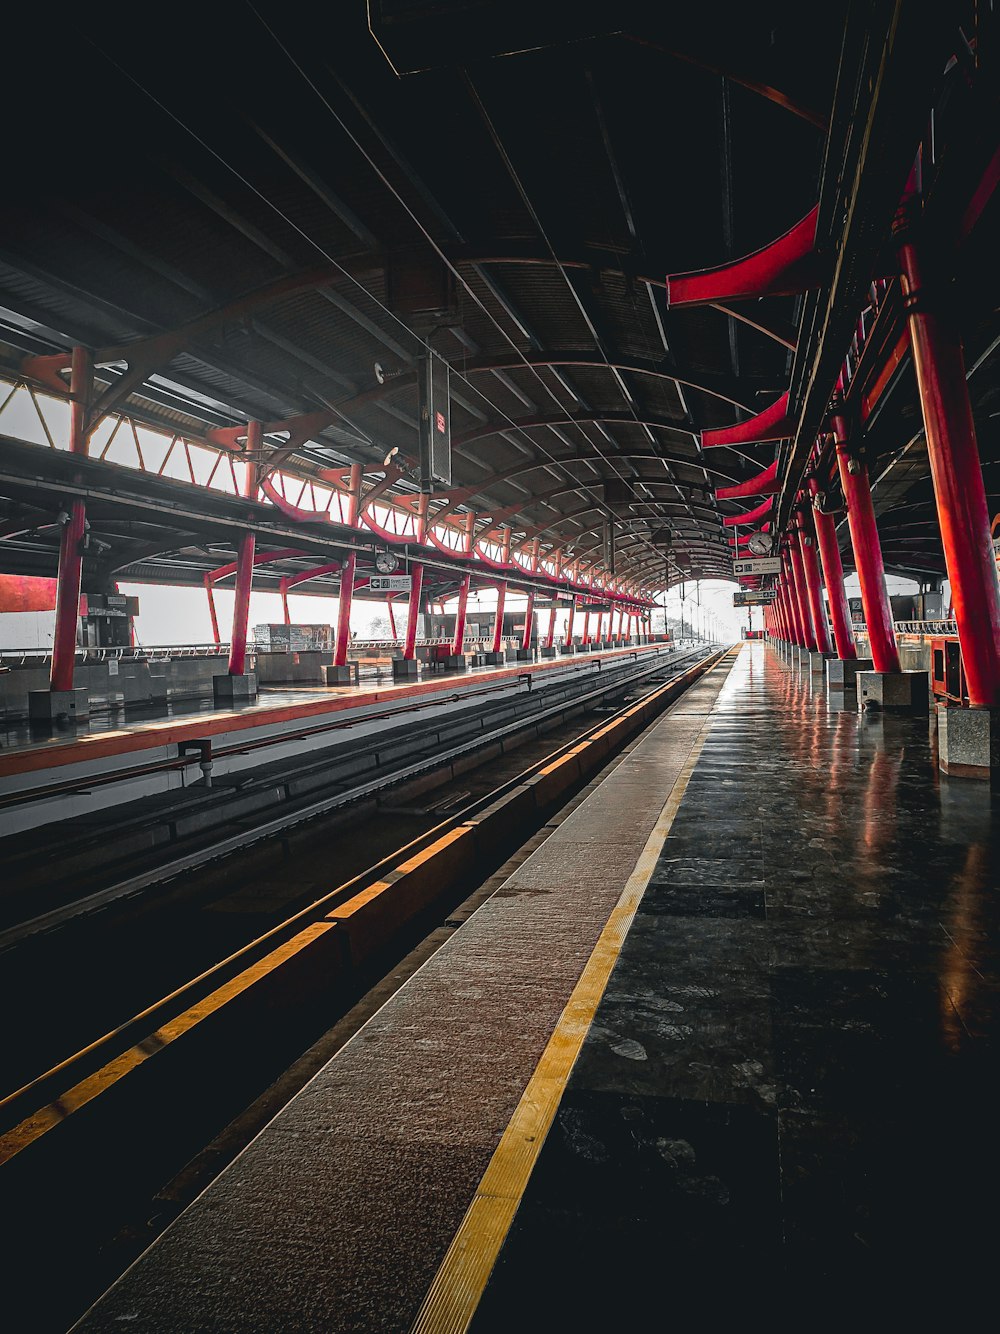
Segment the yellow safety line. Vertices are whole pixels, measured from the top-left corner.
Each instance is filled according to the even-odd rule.
[[[471,1323],[515,1215],[579,1053],[702,750],[711,725],[711,715],[698,734],[619,899],[608,920],[482,1178],[472,1202],[438,1270],[409,1334],[464,1334]],[[731,670],[734,658],[732,650],[720,664]]]

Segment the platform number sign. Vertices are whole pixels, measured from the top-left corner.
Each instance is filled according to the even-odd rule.
[[[450,402],[450,369],[448,363],[434,352],[428,352],[421,360],[419,376],[419,447],[421,492],[432,493],[437,486],[449,487],[452,483]]]

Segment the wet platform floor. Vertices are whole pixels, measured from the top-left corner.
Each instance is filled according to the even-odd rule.
[[[931,1301],[971,1320],[993,1272],[998,1155],[996,1121],[1000,911],[997,803],[987,784],[940,775],[933,751],[933,721],[832,711],[812,683],[763,645],[746,646],[718,699],[712,726],[476,1316],[472,1330],[713,1328],[714,1318],[758,1314],[816,1328],[837,1312],[865,1320],[928,1312]]]

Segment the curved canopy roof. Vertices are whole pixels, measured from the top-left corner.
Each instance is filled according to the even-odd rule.
[[[863,163],[845,101],[886,47],[895,7],[851,27],[846,3],[678,6],[488,3],[352,0],[315,12],[262,1],[235,10],[180,4],[163,11],[155,37],[120,14],[79,31],[55,24],[24,34],[26,130],[5,149],[9,207],[0,226],[0,349],[8,371],[35,374],[38,358],[82,344],[95,350],[102,385],[132,417],[198,438],[254,418],[266,422],[266,455],[307,476],[360,464],[369,483],[388,477],[386,499],[417,493],[417,365],[429,348],[451,364],[454,482],[431,495],[429,514],[474,515],[477,535],[509,530],[510,546],[601,564],[612,525],[618,573],[646,591],[688,577],[729,575],[733,521],[761,506],[762,495],[719,496],[779,462],[773,517],[786,517],[804,461],[795,425],[826,392],[809,377],[816,361],[846,351],[822,334],[848,328],[888,229],[884,208],[857,251],[861,275],[845,298],[831,267],[845,198],[875,216],[880,199],[865,178],[844,182],[842,164]],[[814,271],[766,294],[687,304],[668,296],[668,277],[720,267],[768,246],[807,219]],[[882,143],[890,176],[907,166],[949,42],[929,24],[919,37],[897,32],[910,82]],[[702,433],[754,419],[790,389],[793,426],[781,438],[703,448]],[[119,530],[117,575],[154,570],[170,548],[144,530],[134,550]],[[940,549],[922,529],[912,564],[937,569]]]

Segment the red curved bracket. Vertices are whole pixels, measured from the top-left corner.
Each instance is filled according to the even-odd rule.
[[[735,527],[756,522],[770,512],[773,507],[774,499],[773,494],[753,510],[737,515],[723,517],[723,523],[724,527]]]
[[[717,488],[715,494],[718,499],[733,499],[763,495],[776,494],[780,489],[780,484],[777,480],[778,461],[776,459],[768,468],[747,481],[733,486]]]
[[[264,564],[299,556],[303,554],[298,548],[291,548],[259,552],[255,553],[253,560],[253,567]],[[237,562],[233,561],[219,567],[205,574],[204,579],[213,584],[235,573],[237,569]]]
[[[260,480],[260,489],[277,508],[286,516],[298,522],[319,522],[328,524],[334,522],[328,512],[324,511],[307,510],[293,505],[280,494],[268,478]]]
[[[287,577],[284,581],[287,589],[291,588],[318,576],[340,572],[341,562],[335,561],[319,565]]]
[[[795,436],[797,421],[788,415],[789,395],[787,391],[760,413],[744,422],[701,432],[701,443],[704,448],[774,442]]]
[[[729,544],[731,548],[747,546],[753,534],[748,533],[742,536],[737,535],[735,542],[733,536],[729,534]],[[766,533],[771,530],[771,524],[768,522],[760,526],[760,531]]]
[[[820,285],[823,279],[825,266],[814,249],[818,206],[782,236],[760,250],[728,263],[699,271],[666,276],[666,302],[668,307],[704,304],[772,295],[793,295]]]

